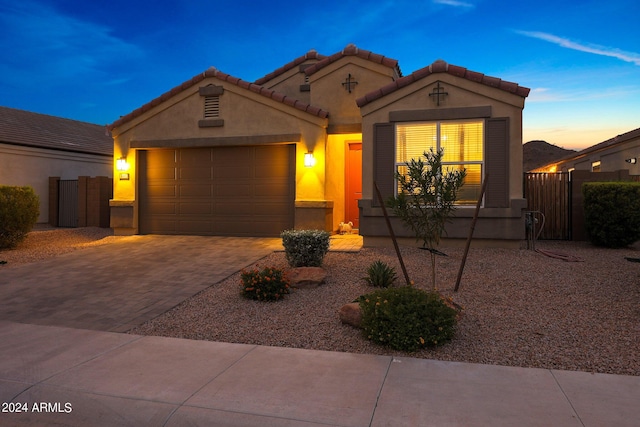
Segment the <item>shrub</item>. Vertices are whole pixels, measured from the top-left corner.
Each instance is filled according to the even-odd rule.
[[[329,249],[329,232],[318,230],[285,230],[281,235],[287,261],[291,267],[318,267],[322,265],[323,259]]]
[[[0,186],[0,249],[16,247],[23,240],[36,223],[39,215],[39,200],[33,189],[29,187]]]
[[[366,338],[378,344],[385,345],[397,350],[412,352],[421,348],[440,345],[452,339],[455,331],[457,311],[446,304],[444,298],[438,293],[434,291],[429,292],[409,286],[382,289],[359,298],[362,315],[361,327]]]
[[[377,287],[381,287],[386,288],[391,286],[397,277],[395,270],[395,268],[389,266],[385,263],[379,260],[377,260],[368,267],[367,271],[367,275],[364,279],[368,284]]]
[[[627,246],[640,240],[640,183],[632,182],[606,182],[594,183],[584,183],[582,188],[584,199],[585,227],[590,240],[594,245],[614,248]]]
[[[241,294],[245,297],[249,299],[265,301],[276,301],[282,299],[290,292],[289,285],[289,281],[284,271],[274,267],[266,267],[261,270],[256,268],[252,270],[243,270],[241,273]]]

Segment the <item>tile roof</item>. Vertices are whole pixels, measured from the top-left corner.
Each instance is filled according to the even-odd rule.
[[[319,108],[310,105],[298,100],[256,84],[245,81],[222,72],[213,67],[211,67],[204,72],[199,74],[168,91],[137,109],[115,121],[115,122],[107,126],[110,130],[123,124],[141,115],[162,103],[181,92],[195,85],[208,78],[213,77],[251,91],[258,94],[277,101],[313,115],[323,118],[327,118],[329,113]]]
[[[0,143],[70,152],[107,156],[113,156],[113,140],[109,135],[104,126],[5,107],[0,107]]]
[[[355,44],[348,44],[342,51],[325,58],[304,70],[306,74],[310,75],[338,60],[347,56],[355,56],[380,64],[384,65],[390,68],[394,68],[398,76],[401,78],[402,74],[397,60],[386,57],[366,50],[360,49]]]
[[[624,143],[635,138],[640,138],[640,128],[638,128],[622,134],[621,134],[572,154],[565,156],[560,159],[542,166],[537,169],[542,169],[548,166],[555,165],[582,158],[589,154],[607,149],[614,146]]]
[[[327,57],[320,54],[316,51],[312,49],[304,55],[297,58],[274,71],[255,81],[254,84],[262,85],[268,81],[288,71],[293,68],[298,66],[308,60],[312,59],[321,60]]]
[[[505,81],[495,77],[487,76],[481,73],[468,70],[466,68],[446,63],[444,60],[437,60],[432,64],[414,72],[376,90],[371,92],[356,100],[357,106],[362,107],[367,104],[414,82],[433,74],[440,73],[445,73],[506,91],[524,97],[528,96],[530,89],[525,87],[520,86],[516,83]]]

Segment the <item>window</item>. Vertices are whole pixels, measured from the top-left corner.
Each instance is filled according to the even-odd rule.
[[[443,149],[443,165],[446,170],[459,170],[465,168],[467,172],[465,183],[458,197],[458,205],[475,204],[480,195],[484,161],[484,122],[480,120],[473,121],[456,121],[396,124],[396,170],[400,173],[406,173],[407,165],[411,159],[425,158],[423,153],[431,148],[435,150]]]
[[[601,170],[601,161],[594,161],[596,162],[592,162],[591,166],[592,172],[600,172]]]

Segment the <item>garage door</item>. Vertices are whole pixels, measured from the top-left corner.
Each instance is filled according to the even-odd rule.
[[[145,234],[169,234],[247,236],[279,236],[283,230],[293,228],[295,191],[295,145],[275,145],[273,146],[164,149],[140,151],[139,155],[140,201],[140,233]]]

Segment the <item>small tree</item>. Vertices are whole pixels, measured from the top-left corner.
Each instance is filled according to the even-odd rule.
[[[387,204],[393,211],[416,235],[416,240],[422,240],[424,249],[429,250],[431,254],[432,274],[432,284],[435,289],[436,283],[435,262],[436,248],[455,209],[455,202],[466,177],[466,169],[458,170],[443,169],[442,159],[443,155],[443,149],[435,151],[431,148],[429,152],[424,152],[424,159],[411,159],[407,166],[406,175],[396,172],[395,177],[399,186],[398,196],[389,198]]]

